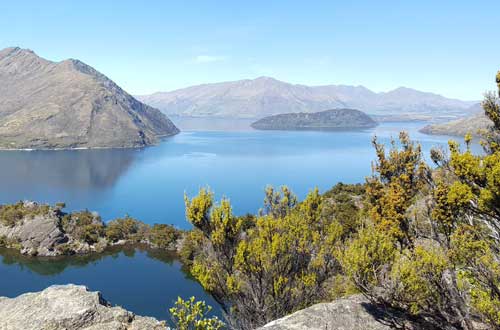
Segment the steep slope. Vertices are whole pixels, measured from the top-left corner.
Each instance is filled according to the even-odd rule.
[[[426,134],[435,135],[443,135],[460,136],[462,137],[469,133],[473,135],[478,135],[481,130],[485,130],[492,126],[492,122],[483,114],[451,121],[449,122],[438,124],[428,125],[423,128],[419,131]]]
[[[159,111],[138,101],[105,76],[89,66],[77,60],[71,59],[56,63],[40,58],[33,51],[17,48],[8,48],[0,51],[0,148],[98,148],[121,147],[139,147],[156,143],[160,137],[176,134],[178,130],[170,120]]]
[[[374,127],[378,124],[374,120],[363,112],[352,109],[336,109],[319,112],[311,113],[294,113],[282,114],[265,117],[251,124],[252,128],[264,130],[324,130],[347,129],[361,129]]]
[[[168,115],[191,116],[208,116],[242,118],[260,118],[271,115],[282,113],[315,112],[335,108],[354,108],[376,115],[400,116],[406,114],[428,119],[442,116],[447,117],[463,116],[469,113],[469,107],[474,103],[459,100],[449,99],[433,93],[426,93],[407,88],[399,88],[393,91],[385,93],[376,93],[362,86],[329,85],[325,86],[310,86],[291,84],[267,77],[261,77],[253,80],[247,80],[199,85],[173,91],[143,96],[137,96],[141,101],[158,108]]]

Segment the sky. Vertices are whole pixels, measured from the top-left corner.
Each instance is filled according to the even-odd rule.
[[[500,68],[500,0],[485,0],[353,1],[335,0],[324,1],[264,0],[241,1],[235,0],[131,1],[127,0],[43,1],[0,1],[0,48],[15,46],[32,49],[40,56],[56,61],[71,58],[77,58],[94,67],[112,79],[131,94],[147,94],[159,91],[166,91],[198,84],[269,76],[287,82],[311,85],[341,84],[365,86],[375,91],[386,91],[403,86],[466,100],[480,100],[485,91],[494,89],[494,75]]]

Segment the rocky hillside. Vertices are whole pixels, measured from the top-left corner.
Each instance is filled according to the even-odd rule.
[[[168,115],[191,116],[200,117],[204,116],[236,118],[253,118],[258,119],[266,116],[283,113],[316,112],[336,108],[352,108],[361,110],[373,115],[395,116],[402,117],[424,119],[443,117],[450,118],[470,113],[469,108],[475,103],[446,98],[436,94],[423,92],[407,88],[399,88],[388,92],[376,93],[362,86],[329,85],[323,86],[311,86],[291,84],[268,77],[261,77],[256,79],[199,85],[168,92],[163,92],[137,97],[142,101],[161,110]]]
[[[166,330],[165,324],[153,318],[138,316],[120,307],[114,307],[102,297],[99,292],[90,292],[83,286],[66,285],[62,286],[52,286],[40,292],[23,294],[15,298],[0,297],[0,330],[17,330],[21,329],[30,330],[114,330]]]
[[[483,114],[482,114],[460,119],[452,121],[445,123],[429,125],[425,126],[419,131],[426,134],[437,135],[445,135],[458,136],[462,137],[469,133],[473,135],[478,135],[481,130],[485,130],[492,126],[492,122]]]
[[[179,131],[172,122],[159,111],[138,101],[105,76],[89,66],[77,60],[71,59],[60,62],[52,62],[37,56],[33,51],[17,48],[7,48],[0,51],[0,147],[5,149],[20,148],[50,149],[55,148],[99,148],[122,147],[139,147],[157,143],[161,137],[175,134]]]
[[[377,124],[372,118],[359,110],[347,109],[335,109],[313,113],[290,113],[271,116],[263,118],[251,124],[252,128],[263,130],[324,130],[347,129],[359,129],[375,127]]]

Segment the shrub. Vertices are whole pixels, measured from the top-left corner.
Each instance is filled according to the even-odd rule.
[[[172,248],[175,244],[177,240],[180,236],[180,232],[172,226],[164,224],[155,224],[151,229],[149,235],[149,240],[155,247],[163,249],[167,249]]]
[[[218,330],[224,328],[224,323],[217,318],[218,317],[207,318],[207,314],[212,310],[211,306],[206,305],[205,301],[195,301],[195,297],[192,297],[188,300],[183,300],[182,298],[178,297],[174,307],[169,309],[176,330]]]
[[[142,227],[146,225],[131,217],[127,216],[124,218],[119,218],[109,222],[106,227],[105,236],[112,242],[116,242],[120,240],[129,239],[134,239],[139,241],[144,237],[139,237],[138,233],[140,232]]]

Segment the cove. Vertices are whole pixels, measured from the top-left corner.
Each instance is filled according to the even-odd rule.
[[[193,296],[200,300],[204,300],[214,308],[214,314],[221,317],[216,303],[190,275],[183,271],[181,264],[173,255],[165,252],[137,247],[114,247],[100,254],[51,258],[36,258],[23,256],[14,250],[0,249],[0,272],[2,280],[0,284],[0,296],[14,297],[25,292],[40,291],[51,285],[71,283],[85,285],[92,291],[101,291],[105,299],[115,305],[119,305],[137,314],[155,317],[162,320],[170,320],[168,310],[174,303],[179,295],[186,299]]]

